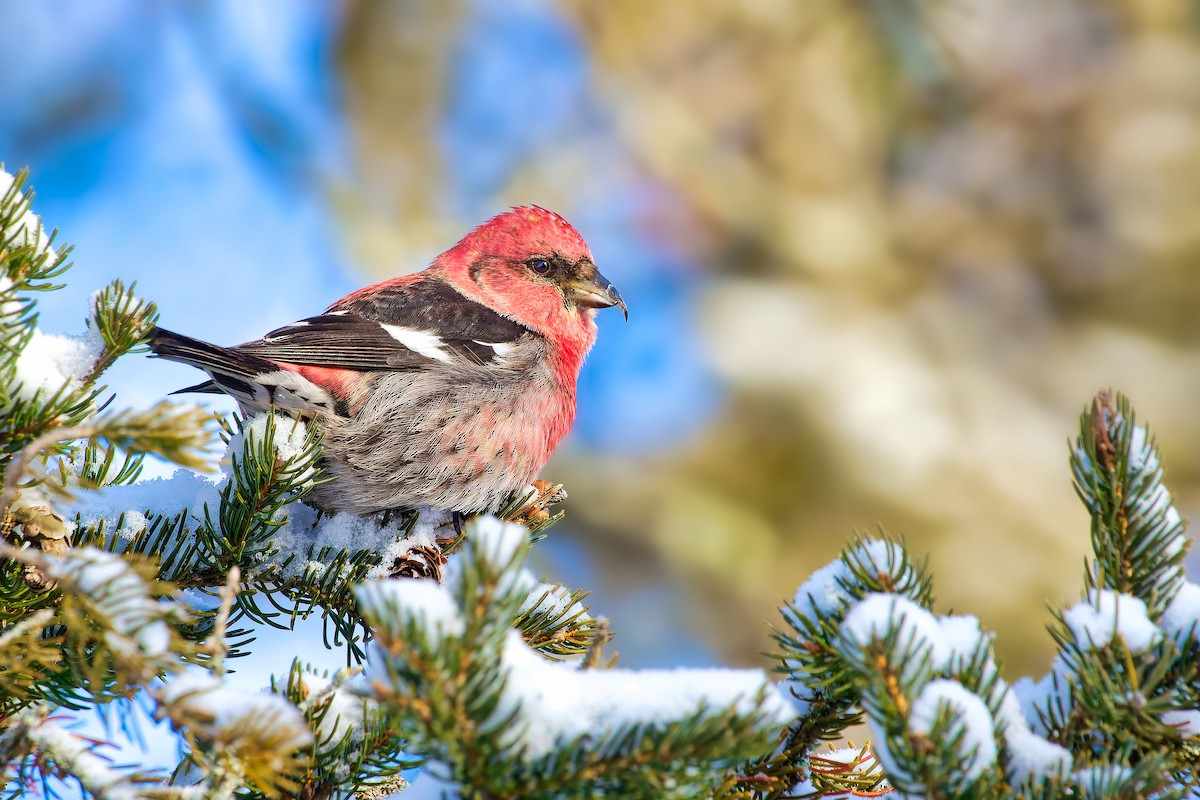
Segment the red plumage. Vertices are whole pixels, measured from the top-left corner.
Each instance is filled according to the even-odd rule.
[[[324,312],[235,347],[219,347],[156,328],[149,345],[156,355],[203,368],[212,379],[190,390],[227,392],[249,413],[270,408],[317,422],[324,429],[324,466],[336,479],[315,488],[312,501],[323,508],[363,513],[422,504],[467,513],[493,510],[535,478],[574,421],[577,376],[596,336],[594,309],[626,304],[596,268],[590,250],[578,232],[558,214],[536,207],[519,207],[478,226],[425,270],[363,288],[336,302]]]

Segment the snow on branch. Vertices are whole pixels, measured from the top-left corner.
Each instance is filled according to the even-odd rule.
[[[908,720],[908,731],[916,737],[943,738],[949,742],[957,757],[957,766],[952,768],[950,776],[953,782],[967,784],[978,780],[996,761],[997,751],[992,714],[981,698],[954,680],[936,679],[927,683],[913,701]]]
[[[82,335],[67,335],[47,334],[35,328],[17,361],[16,393],[18,397],[29,400],[80,390],[86,377],[91,374],[96,363],[104,352],[104,342],[93,329]]]
[[[546,594],[522,569],[529,533],[521,526],[483,517],[468,530],[462,563],[442,587],[431,582],[373,581],[358,589],[360,608],[377,636],[369,652],[366,677],[377,701],[397,713],[422,707],[420,730],[409,749],[444,763],[464,785],[496,791],[520,774],[532,781],[551,780],[565,765],[555,753],[571,752],[570,764],[590,763],[599,776],[618,769],[638,769],[634,756],[649,740],[656,743],[666,764],[675,750],[679,759],[693,764],[718,757],[701,746],[714,725],[764,743],[794,717],[795,711],[760,670],[690,670],[656,671],[581,669],[579,664],[554,663],[531,648],[512,626],[533,593]],[[485,767],[475,754],[490,752],[494,762]]]
[[[65,643],[69,664],[87,678],[87,689],[103,696],[111,674],[120,682],[140,684],[162,673],[176,670],[191,651],[176,630],[176,626],[191,621],[191,615],[187,607],[173,598],[163,597],[146,575],[151,569],[145,564],[134,564],[110,553],[89,547],[68,549],[61,557],[44,554],[35,549],[18,550],[5,542],[0,542],[0,552],[5,558],[35,567],[55,585],[60,593],[56,621],[66,626]]]
[[[371,692],[358,668],[342,670],[332,676],[316,673],[296,660],[293,664],[286,683],[281,686],[273,682],[273,691],[288,700],[303,714],[314,734],[313,743],[308,752],[309,765],[302,782],[301,795],[315,797],[384,797],[404,786],[403,772],[419,764],[419,760],[404,753],[407,743],[384,710],[370,699]]]
[[[496,713],[499,718],[512,719],[509,737],[527,758],[540,759],[587,737],[602,742],[616,737],[621,731],[636,728],[661,733],[693,717],[700,708],[715,716],[732,709],[739,717],[755,718],[765,730],[781,729],[793,720],[796,712],[760,670],[710,669],[639,670],[614,669],[582,670],[575,665],[551,662],[528,646],[518,632],[509,633],[502,654],[506,686]]]
[[[1055,614],[1050,630],[1060,648],[1051,672],[1039,682],[1022,679],[1012,689],[1002,680],[990,639],[972,616],[940,617],[932,612],[928,580],[895,543],[858,541],[804,584],[781,612],[789,629],[778,633],[780,671],[788,675],[804,716],[791,726],[784,749],[756,767],[779,782],[794,774],[804,778],[793,789],[853,787],[853,781],[834,783],[803,758],[820,737],[854,720],[853,707],[861,707],[872,731],[872,747],[893,787],[910,796],[1030,797],[1089,796],[1180,796],[1173,784],[1195,782],[1194,748],[1200,726],[1197,624],[1200,620],[1200,588],[1183,579],[1184,523],[1172,505],[1159,456],[1145,427],[1135,424],[1128,400],[1102,392],[1081,419],[1081,434],[1070,453],[1076,486],[1091,516],[1095,559],[1088,571],[1084,600]]]
[[[152,598],[149,584],[129,563],[112,554],[90,548],[78,548],[61,558],[46,557],[42,561],[43,568],[90,615],[101,618],[105,647],[117,657],[140,656],[157,660],[167,654],[171,644],[171,623],[185,622],[189,618],[186,608],[177,602]]]
[[[1062,777],[1071,767],[1070,753],[1031,730],[1018,701],[1001,678],[990,639],[973,616],[938,617],[924,606],[931,602],[928,578],[896,542],[878,540],[854,542],[838,560],[816,572],[781,612],[793,631],[779,634],[781,667],[792,676],[793,693],[811,692],[801,706],[807,716],[792,728],[792,741],[805,739],[814,747],[821,731],[846,723],[843,704],[858,704],[865,710],[873,735],[872,744],[889,780],[902,791],[920,793],[934,786],[985,793],[1003,777],[1014,786],[1037,784]],[[839,785],[830,775],[816,775],[814,765],[804,786],[852,787],[863,779],[855,772]],[[836,693],[825,687],[829,675],[841,675]],[[778,758],[767,767],[785,773],[784,759]],[[905,586],[909,595],[881,590],[894,586]],[[813,683],[823,669],[826,682]]]
[[[156,717],[170,720],[174,729],[184,735],[192,748],[189,758],[204,773],[218,779],[231,772],[270,797],[294,791],[298,786],[294,776],[306,766],[301,753],[313,743],[313,735],[301,712],[283,697],[268,693],[239,691],[224,687],[219,679],[202,672],[192,672],[175,677],[153,693],[158,706]]]
[[[73,778],[85,792],[108,800],[137,800],[144,796],[128,772],[114,768],[111,761],[97,754],[95,743],[73,734],[54,721],[47,719],[48,709],[44,704],[22,710],[10,721],[6,735],[21,734],[24,740],[23,745],[32,751],[31,764],[43,775],[54,775]]]
[[[1195,639],[1200,621],[1200,585],[1186,581],[1181,587],[1165,610],[1159,622],[1162,628],[1180,640]]]
[[[0,164],[0,231],[0,243],[5,249],[29,247],[35,256],[46,256],[51,260],[56,260],[58,255],[51,246],[52,234],[47,234],[39,217],[32,212],[33,193],[22,188],[28,173],[23,171],[14,176],[5,171]]]
[[[1146,652],[1161,640],[1162,631],[1149,620],[1144,601],[1137,598],[1107,590],[1098,591],[1092,590],[1086,600],[1063,612],[1063,618],[1078,646],[1088,648],[1099,648],[1106,647],[1117,638],[1132,652]]]
[[[1151,619],[1157,619],[1185,582],[1183,561],[1189,543],[1184,533],[1185,526],[1164,483],[1164,472],[1154,439],[1145,426],[1136,423],[1128,398],[1102,391],[1081,417],[1081,432],[1070,454],[1076,491],[1091,516],[1094,557],[1086,576],[1089,589],[1107,589],[1140,597],[1146,603]]]

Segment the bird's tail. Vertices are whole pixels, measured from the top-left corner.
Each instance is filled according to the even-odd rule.
[[[155,356],[197,367],[210,374],[211,380],[173,392],[173,394],[189,392],[226,393],[240,400],[255,396],[253,385],[255,376],[279,370],[279,366],[265,359],[240,352],[235,349],[215,345],[155,326],[151,331],[148,345]]]

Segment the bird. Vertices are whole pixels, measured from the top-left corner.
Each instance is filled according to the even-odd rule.
[[[178,391],[224,393],[236,400],[244,416],[272,410],[318,425],[322,433],[322,469],[332,480],[316,484],[305,501],[325,511],[363,514],[424,506],[466,515],[494,512],[535,479],[574,422],[579,371],[597,336],[596,310],[617,306],[628,321],[628,308],[619,291],[597,269],[591,250],[576,229],[559,214],[537,206],[518,206],[480,224],[421,271],[375,283],[334,302],[323,312],[271,331],[259,339],[225,348],[155,326],[147,342],[153,356],[199,367],[210,379]]]

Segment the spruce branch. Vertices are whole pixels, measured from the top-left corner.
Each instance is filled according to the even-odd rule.
[[[219,678],[225,673],[224,661],[229,651],[229,646],[226,640],[226,636],[229,619],[237,596],[240,583],[241,571],[235,564],[230,570],[220,593],[220,604],[215,617],[209,653],[209,668],[214,675]]]
[[[97,419],[93,435],[126,452],[156,455],[186,468],[204,471],[211,469],[212,449],[216,439],[213,414],[202,408],[190,404],[162,401],[145,410],[129,410],[107,414]]]
[[[861,721],[861,712],[857,710],[861,697],[855,673],[838,648],[838,639],[848,608],[872,593],[895,592],[925,608],[932,603],[931,580],[924,565],[913,561],[900,542],[882,534],[880,538],[856,537],[835,561],[813,574],[797,591],[793,599],[780,609],[786,628],[773,628],[771,635],[779,649],[770,656],[778,662],[775,671],[786,676],[786,686],[802,710],[800,717],[789,726],[777,750],[767,758],[740,767],[740,774],[762,776],[758,785],[748,786],[735,779],[729,792],[752,791],[755,796],[778,798],[808,772],[808,755],[822,741],[836,737],[843,729]]]
[[[0,277],[0,381],[5,386],[10,386],[14,383],[18,358],[25,349],[31,339],[36,322],[34,313],[35,303],[29,298],[20,293],[21,284],[13,281],[11,277]],[[9,258],[0,258],[0,265],[7,267],[12,263]]]
[[[549,508],[567,499],[567,492],[561,484],[553,484],[547,481],[537,480],[525,491],[519,493],[497,511],[496,516],[502,520],[521,524],[528,528],[535,542],[542,538],[547,530],[565,517],[563,512],[551,513]],[[451,553],[454,548],[448,548]]]
[[[847,614],[838,643],[839,652],[858,673],[863,692],[861,703],[876,734],[876,750],[886,767],[889,781],[901,791],[923,793],[938,790],[956,798],[983,791],[997,777],[991,768],[996,758],[993,717],[984,700],[959,682],[939,677],[949,665],[951,649],[936,618],[928,611],[898,595],[871,594],[855,605]]]
[[[117,512],[111,517],[105,512],[97,516],[76,512],[74,538],[76,546],[93,546],[111,553],[154,559],[158,567],[157,578],[184,588],[208,587],[222,584],[222,579],[216,571],[209,573],[200,571],[199,542],[193,532],[193,514],[188,508],[175,512],[155,513],[152,509],[137,510],[132,508]]]
[[[61,666],[70,671],[75,686],[102,700],[123,694],[119,687],[140,686],[160,675],[178,670],[194,650],[178,633],[177,627],[190,621],[190,613],[184,604],[168,597],[172,587],[152,582],[153,567],[147,564],[127,561],[94,548],[75,548],[58,558],[35,550],[19,549],[0,541],[0,555],[38,568],[57,584],[57,619],[66,629]],[[115,696],[110,687],[118,687]]]
[[[78,388],[67,381],[51,392],[40,386],[33,394],[23,393],[23,384],[10,382],[0,389],[0,395],[7,388],[16,390],[7,397],[0,397],[0,403],[5,407],[5,424],[0,430],[0,469],[7,470],[11,459],[36,439],[56,429],[68,429],[78,426],[90,427],[95,411],[95,401],[99,393],[96,389]],[[72,438],[52,438],[42,447],[47,449],[46,458],[69,454]]]
[[[427,581],[373,581],[358,589],[359,604],[374,633],[367,679],[376,700],[407,728],[408,750],[446,765],[468,796],[583,797],[623,790],[631,796],[684,796],[712,783],[701,764],[732,763],[739,755],[766,752],[792,712],[759,673],[728,671],[720,695],[707,694],[718,676],[589,669],[550,662],[529,647],[513,626],[530,591],[528,576],[521,571],[530,539],[526,528],[483,517],[467,530],[460,569],[446,588]],[[639,679],[655,684],[637,713],[610,714],[616,702],[610,695],[633,691]],[[560,708],[574,707],[573,719],[544,715],[538,708],[539,699]],[[661,703],[677,711],[655,710]],[[673,701],[682,693],[692,701]]]
[[[854,797],[880,797],[890,793],[892,789],[887,783],[880,764],[868,747],[856,748],[851,742],[850,747],[811,754],[809,758],[809,777],[805,783],[791,789],[791,793],[797,797],[818,797],[848,795]]]
[[[583,602],[588,593],[583,591],[572,591],[560,585],[541,584],[529,592],[514,623],[530,647],[553,659],[568,659],[584,655],[586,659],[599,650],[609,639],[609,623],[607,618],[592,618]]]
[[[419,765],[422,760],[404,755],[406,744],[387,716],[369,697],[370,692],[362,681],[359,669],[345,669],[332,676],[319,675],[295,660],[285,685],[281,687],[272,682],[272,689],[298,708],[314,732],[314,743],[308,755],[308,770],[297,778],[300,796],[316,798],[357,797],[371,794],[402,781],[401,772]]]
[[[207,674],[190,673],[177,676],[152,693],[157,705],[155,718],[170,720],[173,728],[183,735],[190,748],[188,759],[207,779],[211,796],[220,796],[226,787],[232,789],[246,784],[268,798],[293,796],[299,785],[294,777],[303,771],[307,762],[304,752],[313,743],[313,735],[300,712],[283,698],[272,694],[242,692],[225,688],[218,679]]]
[[[584,659],[580,665],[580,670],[594,669],[600,666],[603,647],[608,638],[610,622],[607,617],[600,617],[596,619],[593,634],[586,651]]]
[[[70,428],[60,428],[44,433],[22,448],[7,466],[3,487],[0,491],[0,516],[7,516],[19,493],[21,480],[25,477],[35,459],[45,458],[47,449],[57,443],[95,436],[98,430],[95,424]]]
[[[66,271],[68,248],[60,252],[51,247],[55,234],[46,235],[40,220],[30,211],[34,193],[23,189],[27,174],[23,169],[14,179],[0,168],[0,406],[4,411],[0,427],[0,469],[28,443],[53,427],[69,427],[81,424],[93,413],[97,391],[82,378],[95,359],[93,343],[82,337],[49,337],[37,330],[36,302],[32,295],[62,287],[49,282]]]
[[[126,287],[123,281],[116,280],[94,297],[90,320],[104,344],[102,353],[89,374],[87,382],[92,383],[120,357],[128,353],[145,341],[158,319],[157,304],[138,298],[135,294],[136,282]]]
[[[33,612],[10,626],[0,635],[0,696],[5,700],[0,705],[0,713],[8,713],[20,702],[27,702],[38,697],[34,687],[61,662],[61,637],[46,635],[54,620],[54,610],[44,608]]]
[[[44,777],[52,776],[75,779],[84,791],[109,800],[138,800],[143,796],[139,790],[137,776],[113,768],[110,762],[95,752],[95,744],[71,733],[48,718],[49,708],[43,704],[18,711],[5,734],[16,734],[23,740],[19,746],[28,753],[16,780],[23,781],[22,771],[35,770]]]
[[[52,715],[49,704],[39,704],[10,715],[0,733],[0,762],[9,766],[6,777],[10,778],[10,797],[26,797],[25,787],[32,786],[36,779],[45,786],[50,778],[75,781],[84,793],[91,797],[121,800],[195,800],[199,795],[190,788],[175,788],[162,786],[159,778],[154,774],[127,767],[113,765],[110,760],[96,751],[103,743],[69,732]],[[46,796],[58,796],[47,791]]]
[[[316,462],[319,456],[319,433],[292,420],[279,423],[273,413],[261,417],[261,428],[248,427],[244,421],[237,419],[237,432],[230,446],[230,464],[228,477],[221,490],[217,519],[213,519],[206,504],[204,511],[204,524],[198,528],[206,565],[222,573],[235,564],[251,564],[265,559],[272,547],[271,534],[288,520],[282,509],[306,495],[317,475]],[[278,424],[289,425],[294,435],[298,430],[302,443],[295,453],[282,454],[277,446],[276,433]]]
[[[1067,611],[1057,612],[1051,632],[1061,651],[1052,675],[1058,695],[1050,694],[1041,718],[1055,739],[1081,755],[1081,764],[1110,763],[1095,758],[1094,753],[1127,752],[1135,762],[1150,754],[1167,750],[1177,752],[1177,778],[1194,783],[1197,763],[1195,753],[1180,748],[1180,731],[1171,726],[1172,715],[1196,710],[1197,662],[1181,656],[1180,646],[1150,622],[1144,605],[1137,598],[1106,591],[1096,592]]]
[[[93,490],[111,486],[128,485],[134,483],[141,474],[145,453],[124,451],[113,445],[93,438],[68,461],[60,460],[56,472],[64,494],[74,489]]]
[[[214,481],[183,473],[159,492],[133,486],[143,453],[157,453],[193,467],[205,463],[212,420],[181,406],[105,414],[96,380],[117,357],[138,347],[157,318],[156,308],[118,280],[92,298],[88,337],[56,337],[37,330],[36,293],[53,289],[67,262],[34,215],[22,174],[0,186],[0,525],[0,759],[17,779],[72,780],[95,796],[162,798],[376,797],[404,783],[401,773],[421,761],[468,798],[775,798],[888,792],[943,798],[1181,797],[1200,782],[1200,588],[1183,577],[1184,524],[1173,505],[1155,443],[1124,397],[1101,393],[1085,412],[1071,452],[1072,478],[1090,515],[1093,549],[1081,602],[1053,612],[1051,632],[1059,653],[1046,680],[1005,684],[991,636],[972,617],[935,615],[930,577],[897,540],[859,537],[784,604],[774,657],[783,692],[757,671],[632,671],[603,663],[609,623],[584,606],[585,592],[537,582],[525,567],[528,549],[555,520],[562,487],[538,481],[501,509],[500,522],[410,508],[367,518],[317,512],[302,502],[321,476],[318,428],[268,413],[230,424],[228,470]],[[168,719],[190,750],[169,784],[105,762],[100,753],[49,716],[53,707],[106,708],[119,718],[148,686],[159,719]],[[322,614],[335,647],[347,642],[348,664],[370,654],[364,671],[318,674],[296,662],[268,694],[233,691],[221,681],[248,632],[234,628],[242,620],[285,627],[311,612]],[[816,746],[865,716],[872,745],[824,754]],[[103,485],[105,496],[66,521],[54,503]],[[217,609],[192,610],[163,578],[220,598]]]
[[[1110,589],[1143,599],[1155,620],[1160,616],[1184,582],[1183,562],[1189,543],[1184,535],[1185,523],[1174,508],[1170,494],[1163,483],[1164,470],[1153,438],[1146,427],[1137,424],[1128,398],[1101,391],[1081,417],[1081,431],[1070,454],[1076,492],[1089,512],[1094,560],[1089,563],[1085,576],[1087,589]]]
[[[149,508],[139,488],[107,493],[108,507],[76,516],[76,539],[113,552],[151,554],[161,563],[159,577],[184,587],[208,591],[226,581],[226,565],[239,565],[243,581],[230,621],[244,618],[287,630],[297,618],[319,612],[326,626],[327,645],[347,648],[348,660],[362,660],[364,629],[355,607],[350,587],[370,577],[385,574],[418,574],[413,565],[425,556],[445,562],[439,551],[456,540],[451,515],[420,508],[398,514],[357,517],[347,514],[323,515],[297,502],[318,481],[319,431],[290,419],[261,415],[231,422],[228,449],[229,470],[219,486],[194,476],[178,475],[171,480],[180,484],[180,492],[197,498],[190,507],[170,512]],[[550,639],[545,646],[569,654],[579,630],[586,630],[590,619],[572,612],[563,618],[550,614],[533,626]],[[212,617],[193,628],[188,636],[202,639],[210,634]],[[123,503],[123,493],[135,499]]]
[[[0,498],[0,511],[8,511],[19,494],[22,479],[26,477],[35,461],[46,461],[55,445],[82,439],[101,440],[128,453],[140,454],[153,453],[186,467],[197,469],[207,469],[209,454],[215,435],[211,414],[195,406],[163,401],[144,411],[129,410],[107,414],[77,427],[58,427],[43,433],[23,447],[8,465]]]

